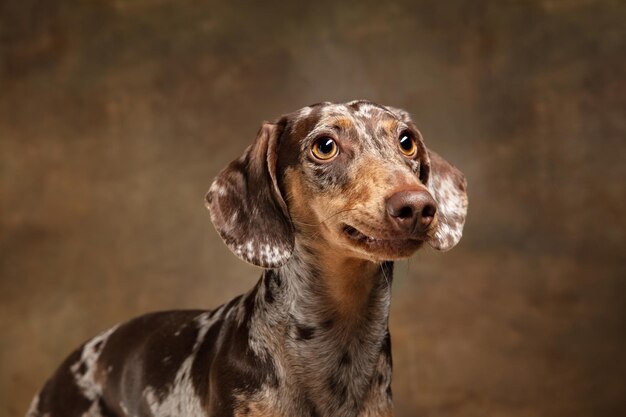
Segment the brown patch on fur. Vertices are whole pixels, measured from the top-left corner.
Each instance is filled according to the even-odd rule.
[[[333,121],[333,124],[343,129],[344,130],[349,130],[353,125],[351,120],[347,118],[338,118]]]
[[[388,118],[384,118],[380,120],[377,124],[379,130],[390,136],[391,136],[395,135],[399,123],[398,120],[397,120],[390,117]]]
[[[326,287],[330,296],[336,305],[336,310],[344,317],[356,317],[367,307],[369,300],[369,296],[376,282],[371,278],[376,276],[379,266],[369,261],[355,258],[341,258],[333,256],[332,250],[327,249],[322,259],[320,259],[319,266],[322,271]]]
[[[384,200],[386,191],[393,185],[389,173],[389,169],[384,166],[376,158],[364,158],[359,164],[354,166],[354,178],[360,179],[352,184],[354,190],[352,202],[354,207],[359,206],[365,206],[377,203]]]
[[[296,230],[305,236],[309,236],[316,233],[318,227],[318,223],[311,208],[311,201],[314,199],[312,191],[304,185],[302,174],[300,170],[293,167],[288,167],[283,174],[283,186],[285,190],[285,197],[289,211],[290,217]]]
[[[268,406],[261,402],[246,402],[237,406],[234,412],[234,417],[277,417],[276,413],[271,411]]]

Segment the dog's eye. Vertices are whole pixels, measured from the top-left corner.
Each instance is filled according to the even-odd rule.
[[[328,160],[332,158],[337,155],[338,151],[338,147],[336,143],[332,138],[327,137],[323,137],[316,140],[313,144],[311,151],[314,156],[315,157],[320,160]]]
[[[417,146],[415,138],[407,132],[403,132],[399,138],[399,147],[401,151],[405,156],[410,157],[414,156],[417,151]]]

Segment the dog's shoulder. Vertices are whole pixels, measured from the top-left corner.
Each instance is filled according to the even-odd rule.
[[[106,415],[107,411],[116,415],[124,415],[134,411],[137,416],[143,402],[131,399],[143,399],[158,403],[165,397],[172,387],[186,377],[180,373],[186,373],[191,398],[196,396],[191,374],[194,352],[210,330],[212,311],[198,310],[175,310],[149,313],[111,327],[85,342],[70,354],[56,371],[33,402],[28,416],[82,415],[88,411],[93,415]],[[75,412],[68,413],[68,407],[76,408]]]

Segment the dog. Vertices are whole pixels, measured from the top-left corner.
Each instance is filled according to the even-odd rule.
[[[236,256],[263,269],[261,278],[250,291],[211,311],[193,310],[151,313],[115,326],[83,344],[67,358],[34,399],[26,417],[266,417],[380,417],[392,415],[391,369],[391,342],[388,327],[393,261],[408,257],[425,243],[438,250],[448,250],[460,240],[467,210],[466,179],[460,171],[425,146],[420,133],[406,111],[361,100],[343,104],[321,103],[305,107],[272,123],[263,123],[253,144],[216,176],[205,199],[213,224],[224,242]]]

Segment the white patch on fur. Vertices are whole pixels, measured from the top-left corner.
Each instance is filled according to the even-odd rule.
[[[39,402],[39,394],[33,398],[25,417],[38,417],[37,410]]]
[[[131,414],[130,414],[128,409],[127,408],[124,404],[123,402],[119,402],[119,406],[120,408],[127,417],[131,417]]]
[[[457,187],[452,179],[448,176],[433,176],[428,188],[437,202],[439,219],[437,229],[431,244],[435,248],[441,250],[447,250],[452,248],[461,239],[467,207],[467,199]]]
[[[257,261],[265,265],[271,266],[276,265],[280,265],[291,256],[291,250],[287,248],[282,248],[275,244],[269,241],[261,242],[255,240],[251,240],[246,243],[237,245],[232,248],[233,252],[239,257],[253,262]]]
[[[237,209],[228,220],[226,226],[226,227],[231,228],[236,227],[237,223],[238,225],[239,216],[239,212]]]
[[[154,388],[149,386],[144,389],[143,396],[153,416],[169,416],[202,417],[206,416],[205,411],[199,397],[196,394],[191,375],[191,369],[198,350],[207,332],[215,321],[216,317],[211,317],[209,312],[198,315],[194,320],[199,326],[198,334],[191,353],[183,362],[176,375],[172,384],[172,388],[163,401],[159,401]]]
[[[310,107],[305,107],[301,109],[300,109],[296,117],[297,122],[298,121],[303,119],[307,117],[311,114],[312,110],[312,108]]]
[[[291,255],[291,252],[287,250],[282,250],[278,247],[274,245],[266,244],[262,244],[260,247],[260,251],[259,256],[265,263],[272,264],[276,264],[287,258]]]
[[[364,103],[362,103],[359,107],[359,109],[353,112],[356,117],[369,118],[373,115],[372,114],[373,110],[378,109],[380,109],[379,108],[370,104]]]
[[[95,337],[86,343],[83,347],[81,354],[81,359],[72,365],[70,369],[81,392],[87,399],[94,401],[98,399],[102,393],[102,384],[97,378],[96,372],[98,368],[98,360],[103,349],[110,335],[119,327],[116,325]],[[81,375],[80,371],[81,366],[85,368],[85,372]],[[100,346],[96,350],[96,345]],[[87,417],[92,414],[86,414]],[[86,412],[90,413],[91,409]]]
[[[229,193],[228,192],[227,188],[221,185],[218,181],[214,181],[212,185],[211,186],[209,191],[218,195],[219,196],[225,196]]]

